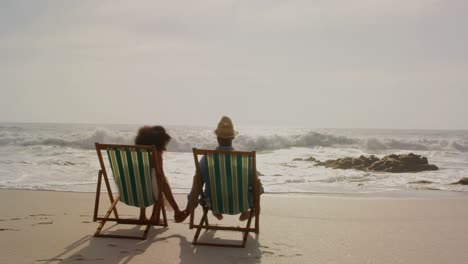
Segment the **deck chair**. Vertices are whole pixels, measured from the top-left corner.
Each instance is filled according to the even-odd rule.
[[[101,169],[99,169],[93,219],[94,222],[99,221],[99,225],[94,235],[96,237],[130,238],[131,239],[146,239],[151,226],[167,226],[167,221],[162,192],[163,180],[161,176],[156,174],[157,187],[157,194],[153,196],[152,181],[152,168],[159,166],[156,157],[156,151],[155,146],[116,145],[95,143],[97,154]],[[100,233],[107,221],[113,221],[119,224],[147,225],[141,236],[135,236],[104,234]],[[120,217],[117,210],[117,205],[121,203],[138,208],[146,208],[153,205],[152,213],[149,220],[143,219],[125,219]],[[103,217],[98,217],[102,180],[103,178],[110,201],[111,205]],[[107,152],[114,181],[118,189],[117,195],[114,197],[110,184],[107,170],[104,161],[102,153],[103,151]],[[163,218],[162,224],[159,222],[161,211]]]
[[[194,224],[195,209],[197,205],[197,195],[192,195],[190,205],[190,229],[197,229],[192,242],[195,245],[202,245],[232,247],[245,247],[249,232],[259,233],[260,193],[260,182],[256,173],[256,152],[208,150],[194,148],[193,152],[196,169],[196,174],[194,178],[192,190],[197,190],[200,195],[200,204],[203,211],[199,224]],[[243,233],[243,238],[241,244],[223,243],[207,243],[198,241],[199,236],[202,229],[209,230],[219,230],[238,231]],[[245,227],[216,225],[210,225],[208,219],[208,210],[216,213],[234,215],[249,210],[249,216]],[[207,182],[205,182],[205,188],[211,188],[208,195],[211,197],[205,197],[200,170],[200,156],[205,156],[204,162],[206,162],[207,174]],[[250,227],[254,215],[255,221],[254,228]],[[208,198],[209,204],[204,199]]]

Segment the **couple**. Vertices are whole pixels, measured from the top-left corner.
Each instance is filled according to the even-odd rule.
[[[139,130],[135,142],[136,145],[154,145],[157,150],[157,156],[158,162],[161,166],[156,171],[164,180],[163,193],[169,203],[174,211],[174,218],[176,223],[183,222],[189,215],[189,204],[192,195],[197,195],[197,201],[199,195],[194,186],[192,188],[191,192],[188,196],[187,206],[185,210],[181,211],[175,200],[170,186],[164,173],[162,154],[166,149],[166,147],[171,138],[162,126],[145,126]],[[214,131],[217,137],[218,145],[217,150],[233,151],[232,142],[238,132],[234,130],[232,121],[229,117],[223,116],[218,124],[217,129]],[[203,183],[206,182],[207,170],[205,162],[201,161],[200,164],[201,165],[200,170]],[[239,219],[243,221],[247,220],[249,215],[248,210],[240,214]],[[145,207],[140,210],[140,219],[146,219]],[[213,214],[216,218],[220,220],[224,217],[220,214]],[[153,190],[158,187],[153,185]],[[153,184],[155,184],[156,180],[153,180]],[[205,192],[209,189],[206,187]]]

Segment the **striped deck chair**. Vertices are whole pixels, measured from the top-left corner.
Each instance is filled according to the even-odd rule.
[[[203,210],[203,214],[198,225],[194,223],[195,208],[197,203],[195,194],[191,196],[190,221],[190,229],[196,228],[196,232],[193,240],[193,244],[198,245],[223,246],[232,247],[245,247],[249,232],[259,233],[260,193],[260,181],[256,173],[256,155],[255,151],[250,152],[232,151],[207,150],[193,148],[193,152],[196,169],[196,173],[193,184],[201,196],[200,203]],[[238,231],[243,232],[243,238],[241,244],[212,243],[198,242],[201,229],[212,230],[219,230]],[[241,227],[214,225],[210,225],[208,219],[208,210],[218,214],[224,214],[235,215],[249,210],[249,216],[245,227]],[[206,177],[205,188],[209,188],[208,197],[205,197],[200,169],[200,162],[206,162],[207,173]],[[255,223],[253,228],[250,227],[254,215],[255,217]],[[200,156],[205,156],[205,159],[200,159]]]
[[[156,150],[154,146],[113,145],[95,143],[97,153],[101,169],[99,170],[94,211],[93,222],[101,221],[94,235],[96,237],[130,238],[135,239],[146,239],[151,226],[167,226],[167,221],[162,192],[162,188],[157,188],[157,195],[153,195],[152,168],[158,166],[156,155]],[[108,221],[114,221],[120,224],[147,225],[142,236],[135,236],[104,234],[101,233],[104,225]],[[117,205],[120,202],[133,207],[142,208],[153,206],[152,214],[149,220],[145,219],[124,219],[120,217],[117,211]],[[104,179],[105,186],[108,193],[111,205],[103,217],[98,217],[102,179]],[[110,169],[114,178],[114,181],[118,189],[117,195],[114,197],[102,153],[105,150],[109,159]],[[163,186],[163,179],[157,175],[156,178],[157,183],[156,186]],[[163,223],[159,221],[161,211],[163,216]],[[111,217],[112,211],[114,218]]]

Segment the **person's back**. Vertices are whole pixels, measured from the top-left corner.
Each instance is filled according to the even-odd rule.
[[[140,128],[136,137],[135,142],[136,145],[154,145],[157,150],[157,159],[160,166],[157,170],[153,170],[152,173],[161,175],[164,180],[163,187],[162,186],[164,195],[173,209],[174,211],[174,217],[176,221],[179,221],[186,218],[186,212],[180,211],[180,210],[173,196],[171,188],[168,182],[163,169],[163,163],[162,154],[166,149],[167,145],[171,139],[170,135],[166,133],[166,130],[161,126],[145,126]],[[140,219],[146,218],[145,212],[142,208],[140,215]],[[156,189],[159,187],[155,184],[155,180],[153,180],[153,193],[156,193]]]
[[[214,132],[217,137],[218,146],[215,150],[232,151],[236,150],[231,146],[234,139],[238,134],[238,132],[234,130],[233,124],[230,118],[224,115],[219,122],[217,127]],[[202,183],[204,186],[207,181],[208,174],[206,164],[206,158],[204,155],[199,162],[200,166],[200,175],[203,182]],[[199,196],[198,192],[195,186],[193,186],[188,198],[187,206],[186,211],[188,211],[190,207],[190,203],[192,198],[192,194],[196,196],[196,200],[198,203]],[[205,186],[204,191],[205,201],[208,206],[212,205],[209,197],[211,197],[210,189]],[[239,220],[245,221],[248,217],[248,210],[240,214]],[[212,213],[218,219],[220,220],[224,217],[220,214],[218,214]]]

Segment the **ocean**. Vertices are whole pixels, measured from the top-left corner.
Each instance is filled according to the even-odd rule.
[[[257,150],[257,166],[266,193],[330,193],[334,194],[373,193],[400,191],[439,190],[453,192],[468,192],[468,186],[449,184],[468,176],[468,130],[402,130],[380,129],[324,129],[269,127],[236,127],[240,133],[232,145],[238,150]],[[132,144],[139,126],[135,125],[49,124],[25,123],[0,123],[0,189],[52,190],[56,191],[95,192],[98,173],[98,163],[94,143]],[[211,127],[201,127],[167,126],[166,128],[172,139],[164,156],[164,169],[174,193],[189,193],[195,168],[191,151],[193,147],[211,149],[216,147],[216,140]],[[411,152],[428,157],[429,163],[438,165],[439,170],[415,173],[392,173],[334,169],[314,166],[313,162],[298,160],[313,157],[322,161],[350,156],[373,155],[380,157],[393,153],[400,154]],[[409,183],[421,180],[431,181],[430,185]]]

